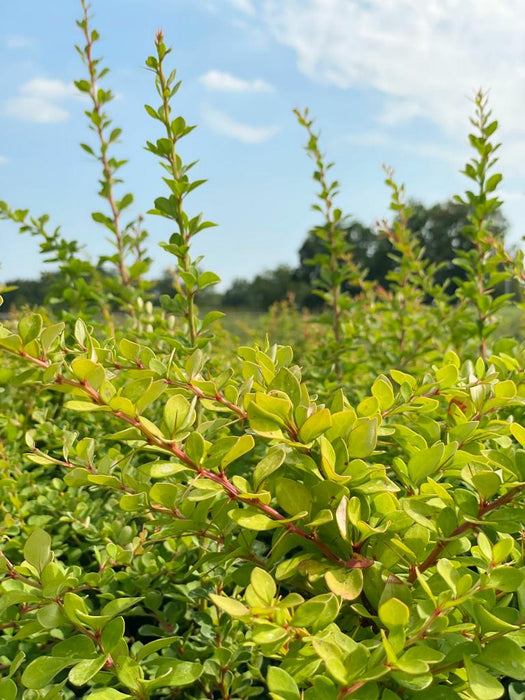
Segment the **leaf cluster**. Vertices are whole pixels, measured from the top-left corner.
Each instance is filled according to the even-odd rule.
[[[435,268],[423,260],[421,246],[410,230],[403,191],[387,172],[394,220],[382,228],[396,250],[389,291],[362,283],[360,295],[351,299],[344,287],[355,271],[338,225],[343,216],[331,207],[338,185],[330,182],[307,112],[297,116],[308,131],[325,222],[317,232],[327,249],[316,262],[324,269],[325,312],[300,328],[310,329],[297,347],[263,340],[239,346],[218,329],[219,312],[199,316],[194,295],[218,281],[191,257],[191,242],[209,224],[185,211],[185,197],[202,182],[191,180],[177,145],[192,130],[181,117],[172,118],[171,103],[180,85],[164,65],[169,51],[160,32],[155,39],[156,54],[148,59],[161,104],[145,109],[163,128],[164,135],[147,146],[162,163],[169,194],[156,200],[153,212],[177,227],[165,245],[176,257],[176,293],[157,309],[134,288],[119,217],[123,200],[112,199],[116,163],[104,162],[110,119],[101,111],[111,94],[92,87],[104,74],[90,49],[99,36],[88,28],[87,7],[82,2],[85,61],[90,79],[80,83],[94,103],[87,116],[100,141],[101,190],[112,214],[100,221],[116,236],[115,289],[77,288],[79,313],[34,310],[0,325],[0,523],[0,695],[7,700],[98,700],[184,698],[195,700],[270,697],[276,700],[391,700],[396,697],[489,700],[520,696],[525,686],[525,571],[523,545],[525,510],[525,349],[512,337],[494,339],[492,318],[510,299],[492,296],[495,271],[522,280],[521,257],[513,259],[500,242],[492,248],[488,221],[494,208],[491,134],[484,97],[478,97],[472,173],[480,189],[469,201],[474,252],[455,304],[433,281]],[[60,248],[60,234],[45,234],[47,222],[2,204],[3,215]],[[65,255],[64,264],[78,264],[74,245]],[[121,305],[116,315],[108,305],[110,298]],[[285,310],[291,327],[298,317]]]

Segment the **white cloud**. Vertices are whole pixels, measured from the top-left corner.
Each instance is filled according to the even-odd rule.
[[[11,99],[6,102],[5,113],[9,116],[26,122],[39,123],[59,123],[67,120],[70,116],[69,112],[61,107],[43,99],[36,97],[17,97]]]
[[[451,164],[458,170],[463,167],[469,155],[467,146],[455,146],[451,143],[445,144],[428,141],[421,141],[401,139],[382,131],[365,131],[351,134],[343,139],[347,142],[357,146],[376,147],[413,154],[422,158],[440,160]]]
[[[422,142],[402,141],[394,145],[402,151],[413,153],[422,158],[440,160],[448,163],[455,167],[457,170],[462,169],[467,160],[470,156],[467,146],[458,148],[451,145],[445,145],[429,142]]]
[[[66,83],[58,79],[36,78],[23,84],[20,88],[20,94],[47,100],[63,100],[72,97],[78,96],[78,91],[72,83]]]
[[[525,203],[525,190],[521,191],[509,190],[504,189],[499,192],[499,196],[503,199],[504,203],[513,201],[512,202],[516,201],[521,203]]]
[[[360,146],[374,147],[390,145],[392,141],[391,137],[386,133],[378,131],[367,131],[363,132],[358,132],[347,135],[342,138],[345,142]]]
[[[255,9],[252,3],[252,0],[228,0],[229,3],[236,9],[248,15],[253,16],[255,13]]]
[[[277,134],[281,128],[274,126],[254,126],[242,123],[237,121],[224,112],[211,107],[206,107],[203,111],[203,118],[208,127],[213,131],[217,133],[234,139],[246,144],[259,144],[267,141]]]
[[[7,157],[0,155],[0,165],[8,164],[9,160]]]
[[[71,114],[60,104],[78,96],[78,92],[73,84],[66,83],[57,79],[35,78],[20,86],[18,95],[6,101],[4,109],[6,115],[26,122],[39,123],[58,123],[66,121]]]
[[[470,105],[465,99],[480,87],[491,90],[491,103],[506,130],[523,134],[525,130],[525,41],[525,14],[521,0],[403,0],[272,0],[264,0],[264,18],[275,38],[295,51],[299,69],[313,80],[329,83],[342,88],[371,87],[382,93],[385,99],[378,120],[391,125],[420,116],[438,124],[449,133],[455,135],[465,132]]]
[[[34,45],[34,41],[32,38],[22,35],[10,35],[5,38],[5,44],[8,49],[25,49],[30,48]]]
[[[245,93],[260,92],[273,92],[273,87],[268,83],[261,79],[246,80],[230,73],[216,70],[210,70],[200,78],[200,81],[207,89],[215,91]]]

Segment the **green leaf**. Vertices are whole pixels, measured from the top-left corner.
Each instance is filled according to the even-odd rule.
[[[142,510],[145,506],[146,502],[145,494],[141,493],[136,494],[127,494],[122,496],[119,501],[119,505],[122,510],[128,512],[134,512]]]
[[[28,538],[24,546],[24,555],[25,559],[41,573],[45,566],[51,561],[53,556],[51,550],[51,536],[38,527]]]
[[[316,596],[297,607],[291,622],[292,626],[309,628],[314,632],[321,630],[334,621],[339,613],[340,603],[336,596],[330,593]]]
[[[199,275],[197,281],[198,289],[201,290],[205,289],[207,287],[215,285],[219,283],[221,279],[218,275],[210,271],[206,271]]]
[[[216,321],[218,321],[226,315],[222,312],[218,311],[211,311],[206,313],[203,319],[202,318],[201,326],[203,330],[208,327]]]
[[[141,347],[138,343],[131,341],[126,338],[120,340],[118,348],[121,355],[126,359],[132,362],[136,363],[140,356]]]
[[[242,603],[238,600],[213,594],[210,594],[210,598],[215,605],[232,617],[244,617],[250,615],[250,610]]]
[[[525,681],[525,652],[516,641],[506,636],[503,636],[487,643],[481,653],[475,660],[497,673],[520,681]]]
[[[286,457],[286,451],[281,447],[274,447],[269,450],[267,454],[256,466],[253,473],[254,489],[258,489],[265,479],[278,469],[283,463]]]
[[[389,379],[384,375],[380,375],[374,382],[372,386],[372,395],[378,400],[381,410],[383,411],[387,410],[394,404],[395,398],[392,385]]]
[[[99,655],[92,640],[84,635],[78,634],[61,641],[54,645],[51,652],[53,657],[66,657],[70,658],[74,661],[90,658],[94,658]]]
[[[3,347],[11,351],[18,353],[21,351],[22,347],[20,336],[16,335],[10,335],[6,337],[0,337],[0,347]]]
[[[186,453],[191,460],[197,465],[201,463],[204,456],[206,447],[204,439],[200,433],[196,432],[192,432],[186,440],[184,446]]]
[[[499,681],[481,666],[473,662],[469,657],[465,657],[464,662],[469,684],[473,693],[478,700],[496,700],[504,694],[504,688]]]
[[[123,693],[117,690],[109,688],[103,688],[105,689],[96,690],[88,696],[87,695],[87,700],[121,700],[127,698],[131,698],[132,696],[128,694]]]
[[[350,458],[363,458],[367,457],[374,451],[377,440],[377,418],[359,418],[354,424],[349,436],[348,445],[348,450]]]
[[[168,672],[163,672],[164,666],[160,668],[161,676],[151,681],[144,682],[144,684],[149,691],[159,688],[166,687],[171,687],[176,688],[191,685],[203,674],[203,664],[179,660],[170,660]]]
[[[282,435],[281,430],[284,426],[283,420],[276,414],[271,413],[263,408],[255,401],[250,401],[247,408],[247,413],[251,428],[257,433],[266,437],[277,437]]]
[[[501,480],[499,476],[496,472],[488,471],[481,471],[472,475],[472,483],[484,500],[488,500],[498,492],[501,485]]]
[[[436,379],[439,384],[441,388],[448,388],[456,385],[458,381],[459,377],[459,371],[456,365],[452,364],[448,364],[441,368],[436,371]]]
[[[510,432],[520,444],[523,447],[525,447],[525,428],[519,424],[515,423],[510,423]]]
[[[424,480],[438,469],[442,459],[445,447],[443,443],[439,442],[429,448],[423,449],[416,453],[408,462],[408,471],[411,481],[416,485],[421,484]]]
[[[21,318],[18,324],[18,332],[21,338],[23,345],[28,345],[33,340],[39,337],[43,324],[43,320],[40,314],[33,313]]]
[[[409,622],[410,612],[408,606],[397,598],[391,598],[379,607],[378,613],[382,624],[390,630],[394,630],[398,628],[406,628]]]
[[[107,657],[101,657],[94,659],[84,660],[74,666],[70,671],[68,677],[70,682],[74,685],[79,686],[83,685],[93,678],[103,667],[105,665]]]
[[[338,690],[332,681],[325,676],[317,675],[312,680],[313,686],[306,691],[304,696],[305,700],[337,700]]]
[[[174,395],[167,400],[164,409],[164,418],[168,431],[168,437],[172,437],[176,434],[189,427],[195,421],[195,411],[186,398],[181,395]]]
[[[347,653],[336,643],[334,638],[330,636],[326,637],[314,636],[312,639],[312,645],[316,653],[324,662],[328,672],[340,685],[346,686],[351,672],[348,666]],[[311,700],[317,700],[316,698]]]
[[[89,336],[89,334],[85,322],[81,319],[77,319],[75,322],[74,332],[74,336],[78,344],[83,348],[84,348],[86,340]]]
[[[267,675],[267,684],[272,700],[300,700],[300,694],[299,689],[294,679],[282,668],[274,666],[270,666]]]
[[[49,351],[55,341],[60,335],[63,331],[65,326],[64,322],[60,322],[45,328],[40,335],[40,340],[45,353]]]
[[[32,661],[26,668],[22,676],[22,684],[27,688],[33,690],[39,690],[44,688],[49,685],[56,675],[66,668],[74,664],[76,660],[69,658],[45,656],[40,656]]]
[[[509,592],[517,591],[524,582],[525,574],[521,571],[516,569],[503,567],[499,567],[490,571],[489,578],[490,585],[495,587],[498,590]]]
[[[66,402],[65,407],[70,410],[78,412],[89,412],[108,411],[108,407],[99,405],[93,403],[89,400],[71,400]]]
[[[259,512],[247,508],[229,511],[228,516],[242,527],[251,530],[270,530],[280,526],[283,521],[275,520]]]
[[[179,491],[176,485],[171,483],[156,483],[150,490],[149,495],[152,502],[158,503],[166,507],[171,509],[175,507],[179,495]]]
[[[120,643],[124,636],[125,632],[125,622],[123,617],[116,617],[107,624],[105,626],[102,632],[101,639],[101,643],[102,647],[106,653],[109,653]]]
[[[86,614],[88,613],[87,605],[83,599],[75,593],[67,592],[64,597],[63,602],[63,609],[68,618],[75,624],[82,624],[82,620],[78,617],[79,613]]]
[[[279,478],[276,485],[276,496],[278,504],[287,514],[292,515],[302,512],[309,513],[312,503],[312,495],[309,489],[300,482],[285,478]]]
[[[271,605],[276,594],[276,585],[271,575],[263,569],[257,567],[252,570],[250,580],[250,584],[256,594],[266,606],[270,606]]]
[[[308,417],[299,430],[299,439],[303,442],[307,444],[311,442],[328,430],[332,425],[332,417],[329,409],[325,408]]]
[[[490,176],[487,180],[485,184],[485,188],[487,193],[493,192],[497,187],[503,178],[502,174],[497,173]]]
[[[221,462],[221,466],[223,469],[231,463],[250,451],[252,450],[255,444],[253,437],[250,435],[243,435],[237,439],[235,444],[227,453],[223,458]]]
[[[105,379],[105,371],[102,365],[85,358],[76,358],[71,364],[71,368],[76,377],[82,381],[86,381],[97,390]]]
[[[114,617],[133,607],[142,601],[143,597],[124,597],[120,598],[117,598],[109,602],[102,608],[101,613],[103,615]]]
[[[481,632],[485,635],[490,632],[509,632],[515,630],[519,630],[517,626],[511,624],[485,608],[485,606],[480,603],[474,603],[474,617],[480,628]]]
[[[51,603],[38,609],[36,617],[44,629],[51,629],[58,628],[65,623],[67,623],[67,619],[66,619],[57,603]]]
[[[325,579],[327,585],[332,592],[344,600],[355,600],[360,594],[363,588],[363,573],[361,569],[355,569],[349,572],[342,569],[337,569],[326,572]]]
[[[4,700],[16,700],[17,692],[17,688],[13,680],[6,678],[2,679],[4,680],[0,680],[0,697]]]
[[[158,461],[158,462],[149,463],[145,465],[140,465],[140,471],[147,474],[153,478],[165,478],[184,471],[190,470],[190,467],[184,464],[173,462]]]
[[[118,656],[117,661],[116,670],[119,681],[136,695],[138,692],[142,692],[144,684],[143,683],[144,675],[142,667],[132,658],[125,656]]]
[[[171,636],[154,640],[141,647],[136,654],[136,660],[139,662],[158,651],[171,646],[180,641],[180,637],[175,636]]]

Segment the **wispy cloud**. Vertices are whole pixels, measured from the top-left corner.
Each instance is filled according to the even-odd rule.
[[[9,160],[7,157],[0,155],[0,165],[8,164]]]
[[[399,0],[395,2],[374,0],[265,0],[263,18],[275,38],[295,51],[299,69],[310,78],[343,88],[370,87],[382,93],[385,99],[377,118],[391,125],[420,116],[438,124],[451,134],[463,133],[466,125],[467,98],[478,88],[491,89],[492,104],[506,130],[524,133],[525,91],[519,88],[525,80],[525,14],[522,0],[437,0]]]
[[[58,123],[66,121],[70,115],[69,111],[62,104],[73,98],[77,98],[79,94],[73,84],[66,83],[58,79],[36,78],[25,83],[19,88],[18,95],[7,100],[4,107],[4,111],[7,116],[27,122],[38,123]]]
[[[358,146],[375,147],[382,147],[392,143],[392,139],[389,134],[379,131],[365,131],[363,132],[356,132],[344,136],[343,139],[346,143],[350,143]]]
[[[66,83],[58,79],[39,78],[35,78],[23,84],[20,89],[21,94],[43,99],[56,100],[61,100],[73,97],[77,97],[79,94],[73,83]]]
[[[8,35],[5,39],[5,45],[8,49],[19,50],[31,48],[35,43],[33,39],[23,35],[16,34],[12,35]]]
[[[280,128],[276,126],[255,126],[239,122],[223,111],[208,106],[203,109],[203,119],[207,126],[214,132],[236,140],[246,144],[259,144],[268,141],[280,131]]]
[[[499,196],[506,202],[513,201],[511,202],[517,201],[525,204],[525,189],[522,191],[516,190],[505,190],[505,189],[499,192]]]
[[[246,14],[251,16],[255,15],[255,9],[252,0],[228,0],[229,4],[233,6],[236,9]]]
[[[350,134],[343,139],[347,142],[357,146],[374,147],[407,153],[411,153],[421,158],[439,160],[449,163],[459,169],[465,162],[468,157],[468,147],[457,147],[452,143],[441,143],[429,141],[422,141],[401,139],[383,131],[376,131],[372,130]]]
[[[216,70],[211,70],[200,77],[200,81],[207,89],[215,91],[243,93],[266,92],[272,92],[274,89],[270,84],[261,79],[246,80],[230,73]]]

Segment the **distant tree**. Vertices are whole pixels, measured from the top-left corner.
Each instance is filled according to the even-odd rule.
[[[174,279],[172,271],[165,269],[160,277],[153,280],[150,292],[154,299],[158,300],[159,296],[166,294],[173,297],[174,291]]]
[[[225,307],[248,307],[253,303],[252,294],[252,286],[253,282],[242,278],[235,278],[223,296],[223,302]]]
[[[173,270],[169,269],[165,269],[160,277],[151,281],[151,285],[149,289],[149,293],[153,298],[154,302],[158,302],[160,297],[163,295],[173,296],[176,286],[176,281],[174,275]],[[215,291],[215,287],[208,287],[196,295],[198,305],[207,308],[212,307],[219,308],[222,304],[222,293]]]
[[[461,229],[467,224],[467,209],[464,205],[449,201],[428,207],[419,202],[411,202],[412,213],[408,221],[409,228],[417,233],[425,250],[425,257],[433,262],[444,264],[436,274],[436,281],[442,285],[449,279],[449,291],[453,291],[456,285],[453,281],[455,277],[464,278],[466,273],[453,262],[459,250],[469,250],[472,246],[471,241],[461,233]],[[508,223],[498,209],[494,214],[491,226],[494,235],[503,237],[507,234]]]
[[[378,236],[373,229],[356,220],[345,226],[347,239],[351,246],[354,262],[363,269],[368,270],[366,278],[370,280],[375,280],[386,286],[386,274],[395,266],[389,255],[392,251],[391,245],[387,239]],[[315,234],[310,233],[299,250],[299,266],[296,271],[296,277],[309,285],[310,291],[304,300],[305,305],[312,309],[322,306],[322,301],[313,291],[314,285],[319,273],[319,266],[308,262],[322,251],[323,243]]]
[[[301,280],[297,275],[296,270],[286,265],[281,265],[276,268],[258,275],[251,281],[236,279],[224,294],[222,300],[224,307],[241,307],[262,310],[267,310],[272,304],[285,298],[290,294],[294,296],[298,305],[302,305],[304,299],[310,291],[309,281]]]
[[[198,295],[197,304],[206,307],[230,307],[247,308],[264,311],[276,302],[293,295],[297,305],[315,309],[322,305],[322,301],[313,291],[319,271],[318,266],[307,263],[322,251],[323,242],[311,232],[299,250],[299,266],[295,269],[285,264],[257,275],[252,280],[236,279],[222,296],[209,288]],[[411,211],[407,226],[420,238],[425,250],[425,257],[434,262],[443,264],[436,274],[436,281],[440,284],[448,283],[448,289],[451,294],[455,288],[454,278],[463,278],[465,273],[453,261],[459,250],[468,250],[472,244],[460,231],[467,224],[466,209],[463,205],[448,201],[427,207],[420,202],[414,201],[410,203]],[[388,287],[387,273],[394,268],[395,262],[391,257],[392,249],[390,242],[371,228],[354,219],[345,227],[347,239],[351,245],[354,261],[362,268],[367,270],[367,279]],[[20,308],[25,305],[43,305],[53,288],[58,273],[43,273],[39,280],[12,280],[6,283],[19,288],[3,294],[5,301],[3,309]],[[172,296],[174,291],[174,277],[167,269],[160,277],[152,281],[150,292],[156,302],[163,293]],[[494,217],[491,230],[498,236],[504,237],[508,228],[508,223],[498,209]],[[110,275],[105,269],[102,274]]]
[[[6,287],[16,287],[13,290],[1,293],[4,299],[3,312],[8,311],[13,308],[20,309],[26,305],[31,307],[44,305],[47,297],[57,277],[57,273],[43,273],[39,279],[14,279],[6,282]]]
[[[467,250],[473,245],[460,231],[467,223],[467,210],[465,206],[449,201],[428,207],[421,203],[413,201],[409,204],[412,212],[408,220],[408,226],[419,238],[425,250],[425,257],[432,262],[443,263],[436,275],[436,282],[443,285],[448,280],[450,293],[455,289],[454,278],[464,276],[463,270],[456,266],[453,261],[459,250]],[[348,241],[351,245],[354,262],[364,269],[368,269],[367,279],[376,281],[384,287],[388,287],[387,273],[392,270],[395,264],[391,257],[392,249],[390,242],[385,238],[379,236],[375,230],[357,221],[352,221],[345,227]],[[298,278],[313,286],[319,272],[317,266],[308,264],[322,248],[323,243],[314,234],[310,233],[299,251],[299,267],[296,274]],[[498,210],[494,216],[493,230],[496,235],[504,236],[508,228],[507,221]],[[307,297],[306,302],[310,307],[321,304],[313,294]]]

